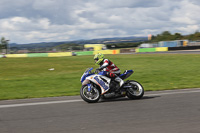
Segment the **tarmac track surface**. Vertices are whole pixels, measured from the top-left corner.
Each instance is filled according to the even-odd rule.
[[[149,92],[145,92],[144,97],[140,100],[128,100],[127,98],[123,98],[112,100],[108,100],[93,104],[89,104],[85,102],[78,96],[35,99],[17,100],[12,100],[0,101],[0,133],[200,133],[200,88],[195,89],[190,89]]]

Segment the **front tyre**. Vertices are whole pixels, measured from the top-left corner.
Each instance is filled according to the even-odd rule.
[[[141,99],[143,97],[144,93],[144,89],[142,85],[138,82],[133,80],[130,80],[128,83],[129,86],[132,86],[129,88],[127,88],[127,97],[130,99]]]
[[[85,101],[89,103],[93,103],[98,102],[98,101],[100,98],[101,94],[98,88],[92,87],[91,91],[88,90],[88,86],[86,85],[82,86],[82,87],[80,91],[81,98]]]

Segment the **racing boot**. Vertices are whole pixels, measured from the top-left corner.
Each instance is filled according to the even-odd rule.
[[[124,82],[118,75],[114,80],[118,82],[119,82],[119,86],[115,88],[117,89],[115,90],[116,92],[119,91],[122,86],[123,86]]]

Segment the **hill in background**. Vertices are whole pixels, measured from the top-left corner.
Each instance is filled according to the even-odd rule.
[[[138,45],[138,42],[143,42],[148,40],[148,38],[146,37],[115,37],[113,38],[105,38],[86,40],[79,40],[71,41],[53,42],[43,42],[39,43],[21,44],[15,44],[17,43],[10,44],[10,47],[11,51],[22,50],[28,50],[33,52],[44,51],[55,51],[59,49],[60,51],[75,50],[82,50],[84,44],[106,44],[108,48],[112,48],[111,45],[116,44],[120,44],[114,48],[118,48],[118,46],[123,47],[123,46],[125,43],[129,45],[131,45],[130,44],[134,46]]]

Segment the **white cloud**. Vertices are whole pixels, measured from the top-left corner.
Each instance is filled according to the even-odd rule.
[[[30,23],[30,20],[26,18],[22,17],[16,17],[9,19],[13,22],[18,23]]]
[[[14,0],[16,1],[8,0],[0,0],[0,28],[1,30],[0,35],[10,39],[11,42],[22,43],[27,43],[51,41],[64,41],[80,39],[89,39],[107,37],[129,36],[133,35],[138,36],[146,36],[149,34],[158,34],[166,30],[172,32],[172,33],[179,32],[183,34],[188,34],[193,33],[200,28],[200,19],[199,15],[200,9],[200,2],[197,0],[151,0],[151,2],[148,0],[101,0],[59,0]]]
[[[191,33],[200,29],[200,26],[198,25],[188,25],[185,27],[180,27],[176,28],[176,29],[185,33]]]
[[[7,21],[0,21],[1,34],[3,32],[7,32],[11,30],[15,30],[15,29],[14,25],[11,24]]]
[[[176,9],[175,10],[173,13],[171,20],[173,22],[177,23],[190,24],[194,24],[199,23],[200,19],[198,16],[198,15],[200,11],[200,5],[196,5],[192,3],[187,0],[180,2],[180,8]]]

